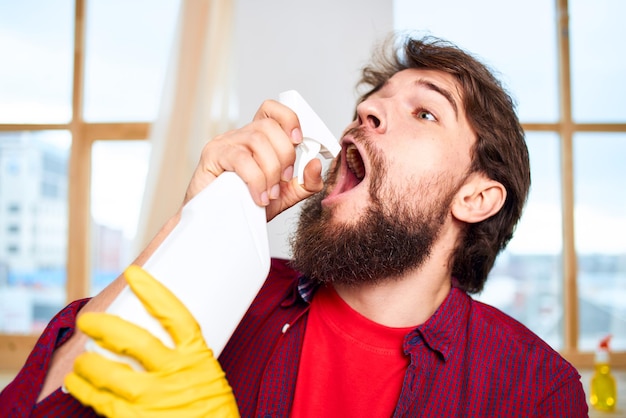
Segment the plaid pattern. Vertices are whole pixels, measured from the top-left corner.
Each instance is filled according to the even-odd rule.
[[[404,348],[411,361],[406,373],[402,391],[395,410],[394,417],[587,417],[587,405],[578,372],[557,353],[521,324],[497,310],[472,299],[459,289],[453,288],[449,296],[429,320],[405,336]],[[307,321],[308,301],[316,289],[282,260],[272,260],[272,268],[267,280],[221,355],[220,360],[236,396],[242,417],[288,417],[292,404],[301,348]],[[73,330],[75,317],[85,300],[72,303],[51,321],[18,376],[0,395],[0,417],[96,417],[91,409],[83,407],[71,397],[58,390],[35,407],[35,400],[40,390],[53,350],[65,341]]]
[[[454,287],[444,302],[429,320],[406,335],[403,349],[412,361],[406,373],[402,391],[395,410],[394,417],[561,417],[574,418],[587,416],[587,405],[578,372],[558,354],[523,325],[494,308],[473,300],[461,290]],[[314,286],[288,267],[287,261],[273,260],[269,277],[219,359],[234,390],[242,417],[289,417],[293,399],[310,298],[314,293]]]
[[[0,417],[5,418],[42,417],[97,417],[92,409],[86,408],[72,397],[59,389],[38,404],[36,404],[36,400],[42,388],[45,375],[55,348],[63,344],[73,333],[76,315],[88,299],[83,299],[70,304],[53,318],[38,340],[35,346],[18,375],[0,394]]]

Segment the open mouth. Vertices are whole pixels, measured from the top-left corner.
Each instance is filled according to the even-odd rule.
[[[344,149],[342,153],[342,158],[344,159],[344,163],[336,178],[336,183],[331,187],[331,191],[327,196],[326,201],[331,201],[338,196],[350,191],[358,186],[362,182],[366,175],[366,165],[356,145],[352,143],[344,144]]]
[[[355,144],[349,144],[346,149],[346,160],[347,166],[349,170],[354,176],[359,184],[365,176],[365,166],[362,158]]]

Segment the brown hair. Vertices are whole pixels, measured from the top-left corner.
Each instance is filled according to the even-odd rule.
[[[388,39],[369,65],[364,68],[358,85],[368,87],[359,100],[362,101],[379,89],[396,72],[411,68],[436,70],[451,74],[458,81],[467,118],[477,137],[472,153],[470,173],[479,172],[501,183],[507,190],[506,200],[501,210],[491,217],[478,223],[466,225],[465,233],[454,254],[452,272],[460,287],[471,293],[480,292],[499,252],[506,247],[512,236],[526,200],[530,186],[530,164],[523,131],[515,112],[515,103],[488,67],[473,56],[447,41],[435,37],[415,38],[397,35]],[[394,43],[392,48],[386,48],[390,42]],[[384,51],[394,51],[390,55]]]

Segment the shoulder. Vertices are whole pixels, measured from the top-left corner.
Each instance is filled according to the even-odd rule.
[[[290,306],[295,302],[298,289],[298,281],[301,275],[290,266],[289,260],[272,258],[269,272],[265,281],[252,302],[248,311],[248,315],[259,316],[267,315],[281,307]]]
[[[553,348],[537,335],[523,324],[496,308],[470,298],[470,311],[468,327],[474,345],[483,346],[484,350],[490,354],[490,361],[506,366],[510,371],[515,371],[531,382],[543,384],[553,388],[561,385],[564,381],[580,378],[578,371]]]
[[[6,386],[0,393],[0,416],[30,416],[35,407],[37,398],[43,385],[54,351],[70,337],[74,330],[76,317],[81,308],[87,303],[88,299],[82,299],[71,303],[58,313],[50,322],[39,338],[22,368],[13,381]],[[57,390],[45,400],[39,408],[38,412],[51,414],[45,416],[60,416],[53,412],[59,407],[65,412],[85,409],[72,398]]]
[[[493,341],[504,343],[506,347],[526,352],[530,349],[536,349],[549,355],[558,354],[547,343],[522,323],[493,306],[483,303],[468,296],[470,305],[469,325],[473,332],[486,338]]]
[[[578,371],[551,346],[520,322],[494,307],[467,297],[471,300],[467,328],[469,342],[466,354],[473,359],[474,365],[478,365],[484,372],[474,372],[496,384],[502,396],[511,396],[518,399],[522,404],[531,401],[534,416],[560,416],[577,417],[586,410],[586,399]]]
[[[292,282],[300,276],[300,273],[294,269],[290,265],[290,261],[285,259],[272,258],[271,260],[270,271],[268,275],[268,279],[271,278],[274,280],[289,282]]]
[[[293,269],[290,265],[289,260],[272,258],[268,275],[259,293],[259,296],[263,295],[266,296],[272,295],[283,296],[287,293],[292,291],[297,288],[298,280],[300,276],[299,272]]]

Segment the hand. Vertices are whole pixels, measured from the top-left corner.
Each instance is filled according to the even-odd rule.
[[[97,413],[110,417],[239,417],[238,410],[233,394],[222,369],[203,339],[199,326],[189,312],[171,292],[138,266],[131,266],[123,273],[128,284],[146,308],[170,334],[175,344],[175,348],[169,348],[145,330],[116,316],[104,313],[86,313],[80,316],[77,322],[78,327],[103,347],[117,354],[131,356],[142,364],[146,371],[136,371],[126,364],[110,360],[97,353],[87,352],[78,357],[74,364],[74,371],[65,377],[65,388],[80,402],[93,408]]]
[[[268,221],[281,212],[322,189],[321,164],[316,158],[305,167],[304,184],[300,184],[293,177],[293,167],[296,155],[295,148],[302,140],[302,134],[297,116],[292,110],[276,101],[268,100],[262,104],[251,123],[239,129],[228,132],[213,139],[204,146],[198,165],[186,192],[185,204],[224,171],[234,171],[247,183],[253,198],[258,205],[266,207]]]

